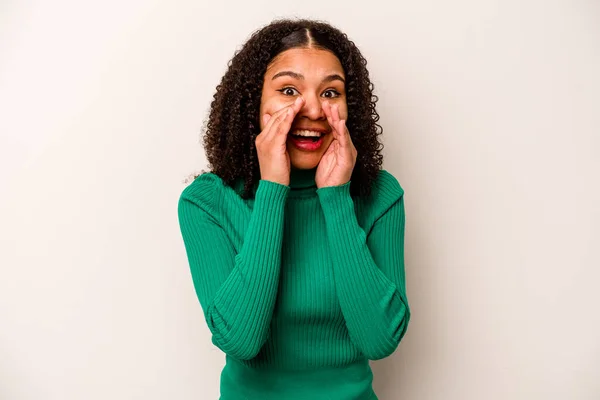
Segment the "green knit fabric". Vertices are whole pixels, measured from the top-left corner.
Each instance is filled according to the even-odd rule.
[[[405,287],[404,256],[405,213],[402,188],[391,174],[381,170],[373,186],[372,194],[365,198],[350,196],[350,184],[316,189],[313,170],[292,172],[290,186],[263,180],[259,182],[253,199],[242,199],[240,195],[243,185],[239,182],[230,187],[212,173],[202,174],[183,190],[178,207],[179,222],[195,289],[212,336],[212,342],[226,354],[226,364],[221,374],[221,400],[321,400],[362,400],[377,399],[372,387],[373,375],[368,361],[384,358],[393,353],[406,331],[410,316]]]

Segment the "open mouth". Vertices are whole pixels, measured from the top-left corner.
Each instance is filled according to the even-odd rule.
[[[309,141],[314,143],[318,142],[320,138],[324,136],[324,133],[316,131],[304,130],[295,130],[290,134],[295,140],[300,141]]]
[[[318,150],[320,148],[324,141],[323,139],[326,133],[324,132],[309,130],[296,129],[290,132],[289,136],[290,142],[296,149],[309,152]]]

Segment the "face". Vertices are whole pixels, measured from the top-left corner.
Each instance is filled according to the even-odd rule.
[[[287,50],[278,55],[267,68],[264,78],[260,110],[261,131],[263,127],[263,114],[271,115],[282,108],[292,104],[298,96],[302,96],[305,102],[301,110],[297,113],[288,134],[287,147],[292,167],[298,169],[311,169],[317,167],[323,155],[333,140],[333,136],[322,107],[322,103],[326,100],[332,105],[337,104],[339,108],[340,119],[347,119],[347,107],[345,87],[345,76],[340,62],[334,54],[325,50],[300,48]]]

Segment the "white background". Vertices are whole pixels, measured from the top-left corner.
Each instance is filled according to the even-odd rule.
[[[591,400],[600,398],[600,173],[600,3],[596,0],[437,0],[353,3],[339,0],[259,1],[20,1],[3,0],[0,6],[0,400],[217,399],[223,355],[213,346],[193,289],[175,212],[185,176],[207,167],[200,143],[200,132],[211,98],[230,58],[252,31],[281,15],[324,18],[347,32],[367,57],[377,92],[386,148],[385,166],[406,188],[408,293],[413,315],[408,334],[393,357],[373,363],[376,391],[382,400]]]

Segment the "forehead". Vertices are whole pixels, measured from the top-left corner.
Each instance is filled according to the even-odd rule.
[[[288,70],[300,73],[306,76],[313,74],[318,75],[336,73],[344,77],[343,69],[339,60],[334,54],[329,51],[325,50],[310,48],[295,48],[283,52],[273,59],[266,72],[266,76],[271,76],[283,70]]]

